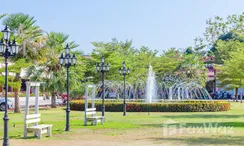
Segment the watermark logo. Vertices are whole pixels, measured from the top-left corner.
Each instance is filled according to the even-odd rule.
[[[171,119],[168,119],[163,125],[163,136],[177,135],[184,134],[217,134],[215,133],[222,134],[230,134],[234,133],[233,131],[233,127],[229,126],[222,126],[218,123],[201,123],[197,124],[185,123],[179,123]]]

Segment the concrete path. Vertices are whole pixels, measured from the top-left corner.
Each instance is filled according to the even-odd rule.
[[[51,105],[51,99],[46,99],[45,101],[41,95],[39,98],[39,105],[42,106],[47,105]],[[23,107],[25,106],[26,98],[27,97],[20,97],[20,106]],[[35,104],[35,97],[30,97],[29,102],[30,102],[30,106],[34,106]],[[62,100],[61,99],[57,99],[57,104],[63,103],[62,102]],[[14,98],[9,98],[13,103],[14,103]]]

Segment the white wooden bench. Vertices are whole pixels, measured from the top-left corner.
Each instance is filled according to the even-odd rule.
[[[26,115],[25,121],[25,125],[24,138],[27,138],[27,134],[30,132],[34,132],[35,137],[37,134],[38,138],[39,139],[43,138],[42,137],[42,134],[47,133],[48,133],[49,138],[50,137],[52,136],[52,125],[48,125],[44,124],[38,125],[38,122],[42,121],[41,120],[41,114],[32,114],[30,115]],[[34,124],[33,126],[29,126],[29,124]]]
[[[100,122],[102,123],[100,124],[104,124],[104,121],[105,117],[103,116],[95,116],[96,112],[96,108],[88,108],[86,109],[85,110],[85,125],[87,125],[87,122],[91,122],[92,125],[97,125],[99,121]]]

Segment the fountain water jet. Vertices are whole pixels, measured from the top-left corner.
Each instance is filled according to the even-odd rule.
[[[157,86],[155,77],[155,73],[154,73],[151,65],[149,65],[149,69],[148,74],[146,86],[146,102],[151,103],[155,101],[154,99],[156,98],[157,94]]]

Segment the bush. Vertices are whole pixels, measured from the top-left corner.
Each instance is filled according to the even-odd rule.
[[[161,102],[153,103],[133,102],[127,102],[127,112],[209,112],[226,111],[230,110],[230,103],[221,101],[188,101],[186,102],[169,102],[165,103]],[[105,110],[111,112],[122,112],[123,110],[123,102],[119,101],[114,102],[110,101],[105,101]],[[72,110],[77,110],[84,111],[85,101],[86,100],[75,100],[70,102],[71,111]],[[95,104],[97,110],[99,111],[101,110],[102,102],[100,101],[96,101]],[[89,102],[89,107],[91,107],[91,102]]]

